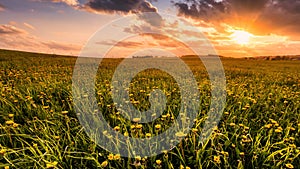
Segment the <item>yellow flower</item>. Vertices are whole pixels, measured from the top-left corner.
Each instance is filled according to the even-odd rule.
[[[68,114],[68,111],[62,111],[63,116],[64,115]]]
[[[3,155],[7,152],[6,151],[5,149],[1,149],[0,152],[1,155]]]
[[[156,164],[161,165],[162,161],[160,160],[156,160]]]
[[[146,133],[146,137],[149,137],[147,138],[151,137],[151,133]]]
[[[133,122],[138,122],[142,119],[139,118],[133,118]]]
[[[14,114],[9,114],[8,116],[9,118],[13,118],[14,116]]]
[[[279,127],[275,130],[276,133],[280,133],[284,130],[280,127]]]
[[[295,167],[291,164],[289,163],[284,165],[286,166],[286,167],[290,169],[293,169]]]
[[[220,156],[214,156],[214,160],[213,158],[214,162],[217,162],[215,163],[220,164],[221,163],[220,158]]]
[[[108,164],[108,161],[104,161],[101,163],[101,167],[105,168]]]
[[[58,162],[54,161],[55,162],[50,162],[46,164],[46,168],[55,168],[57,166]]]
[[[16,123],[13,123],[13,127],[16,128],[20,125]]]
[[[128,137],[129,135],[128,131],[127,133],[126,131],[124,134],[125,137]]]
[[[9,166],[5,166],[4,169],[9,169],[10,167]]]
[[[114,160],[119,160],[121,158],[120,154],[116,154],[115,156],[114,154]]]
[[[265,125],[265,128],[270,129],[272,126],[272,124],[269,124]]]
[[[115,126],[114,129],[115,131],[119,131],[120,129],[120,127],[119,126]]]
[[[236,125],[235,123],[230,123],[229,125],[232,127]]]
[[[10,120],[6,121],[7,126],[8,125],[11,125],[15,123],[13,122],[15,121]]]
[[[186,166],[185,169],[192,169],[190,167]]]
[[[140,129],[144,126],[141,124],[140,124],[136,125],[137,130],[138,129]]]
[[[138,161],[142,160],[141,159],[141,158],[142,157],[138,156],[134,158]]]
[[[109,154],[108,157],[109,160],[113,160],[114,159],[114,155],[113,154]]]
[[[158,125],[155,125],[155,127],[157,130],[161,129],[161,125],[160,124],[156,124]]]
[[[244,156],[245,154],[246,153],[242,152],[238,154],[241,156]]]

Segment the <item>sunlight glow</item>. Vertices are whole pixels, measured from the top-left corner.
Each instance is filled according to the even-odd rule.
[[[248,44],[251,37],[253,37],[253,35],[245,31],[241,30],[234,30],[230,37],[232,37],[230,38],[238,44],[243,45],[244,45]]]

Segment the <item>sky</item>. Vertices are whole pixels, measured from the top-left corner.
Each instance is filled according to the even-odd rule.
[[[178,0],[49,0],[0,0],[0,49],[7,49],[77,56],[81,54],[117,57],[126,57],[130,55],[163,55],[162,51],[176,55],[203,54],[215,54],[232,57],[241,57],[275,55],[295,55],[300,54],[300,7],[300,0]],[[154,48],[159,50],[150,50]]]

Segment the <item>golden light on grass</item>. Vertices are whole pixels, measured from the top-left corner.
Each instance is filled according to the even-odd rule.
[[[242,30],[234,30],[230,37],[231,37],[232,40],[238,44],[243,45],[245,45],[249,43],[251,37],[252,37],[254,36],[250,33]]]

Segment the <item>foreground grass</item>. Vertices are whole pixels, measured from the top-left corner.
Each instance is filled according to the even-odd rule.
[[[110,154],[95,144],[85,133],[74,112],[71,93],[72,73],[76,58],[52,56],[8,51],[0,51],[0,146],[0,167],[21,168],[150,168],[177,168],[182,167],[201,168],[297,168],[300,164],[300,138],[300,113],[299,102],[300,73],[298,61],[252,61],[240,59],[222,59],[225,70],[227,82],[227,102],[223,117],[208,141],[203,144],[199,144],[197,137],[200,133],[210,101],[210,86],[206,72],[200,61],[195,59],[188,59],[184,60],[191,68],[199,84],[199,90],[201,94],[201,112],[195,122],[194,128],[176,148],[157,156],[145,158],[121,158],[116,154]],[[149,108],[148,95],[153,89],[159,88],[164,90],[168,97],[168,106],[163,115],[152,123],[143,125],[126,120],[115,109],[110,96],[110,81],[117,64],[122,60],[116,59],[107,59],[99,69],[102,76],[98,78],[96,85],[99,106],[110,125],[123,134],[133,137],[142,137],[151,136],[164,131],[171,124],[178,114],[178,106],[179,100],[178,87],[174,79],[164,72],[157,70],[148,70],[141,73],[133,80],[130,87],[131,99],[137,109],[142,110]],[[155,129],[156,125],[160,126]]]

